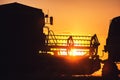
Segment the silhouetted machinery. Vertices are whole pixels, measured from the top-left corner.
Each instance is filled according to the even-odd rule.
[[[50,62],[49,65],[51,64],[52,65],[48,67],[53,70],[49,72],[53,72],[61,74],[91,74],[100,69],[100,61],[98,53],[97,55],[98,49],[98,47],[100,44],[97,38],[96,34],[92,36],[90,35],[83,35],[85,36],[81,35],[45,35],[47,36],[46,40],[46,44],[45,45],[47,49],[45,50],[47,51],[40,51],[41,55],[45,55],[46,54],[50,56],[46,58]]]
[[[84,35],[86,36],[80,35],[54,35],[53,31],[48,28],[50,27],[45,26],[45,19],[47,18],[47,23],[52,24],[53,24],[53,18],[48,16],[49,15],[44,15],[44,14],[41,9],[38,9],[21,4],[17,3],[13,3],[9,4],[1,5],[0,7],[1,13],[0,11],[1,27],[1,41],[3,56],[2,58],[4,62],[5,65],[9,67],[9,78],[13,75],[17,75],[16,77],[20,75],[22,78],[21,74],[36,73],[37,74],[43,75],[60,74],[91,74],[96,71],[100,69],[100,65],[99,56],[97,53],[99,44],[100,44],[98,40],[96,35]],[[43,28],[47,28],[49,33],[45,35],[43,32]],[[4,60],[6,56],[8,56],[7,60]],[[39,51],[40,54],[35,54]]]
[[[119,51],[120,47],[120,16],[113,18],[110,25],[107,39],[106,40],[106,44],[104,48],[105,48],[105,52],[108,52],[108,60],[105,61],[102,71],[102,76],[106,78],[108,78],[112,80],[117,80],[119,79],[114,79],[118,77],[118,73],[119,75],[120,73],[117,67],[116,63],[120,62],[120,49]]]
[[[45,42],[44,49],[39,51],[40,54],[43,60],[42,59],[42,64],[46,65],[46,66],[42,68],[44,74],[44,70],[48,70],[46,74],[49,72],[49,76],[51,74],[59,75],[57,74],[67,74],[71,75],[76,74],[88,74],[88,75],[93,73],[101,68],[100,63],[100,61],[98,53],[98,47],[100,44],[99,42],[96,34],[92,35],[55,35],[53,31],[49,29],[49,27],[47,26],[43,27],[47,29],[47,33],[45,39],[44,38]],[[45,17],[45,18],[49,18],[47,14]],[[50,19],[50,24],[52,21],[50,17]],[[46,20],[48,21],[48,19]],[[49,61],[46,61],[47,60]]]
[[[38,9],[21,4],[17,3],[10,3],[12,4],[1,5],[0,8],[1,12],[0,16],[1,20],[1,41],[2,49],[3,55],[2,53],[3,64],[9,67],[8,72],[11,79],[14,77],[15,79],[16,80],[17,77],[23,77],[23,79],[25,75],[30,77],[29,74],[44,76],[64,74],[71,74],[69,75],[76,74],[91,74],[97,71],[101,68],[100,63],[100,61],[98,53],[98,47],[100,44],[96,35],[54,35],[53,31],[48,28],[50,27],[45,26],[45,19],[46,17],[48,22],[50,20],[50,24],[53,24],[53,18],[48,16],[48,15],[45,16],[41,9]],[[109,51],[109,60],[113,62],[119,61],[120,60],[119,47],[120,45],[118,44],[120,40],[119,33],[119,28],[120,18],[114,18],[112,22],[110,28],[106,46],[105,51]],[[43,32],[43,28],[47,28],[48,30],[48,34],[44,34]],[[4,60],[6,57],[7,56],[7,60]],[[103,68],[103,73],[105,72]],[[48,19],[49,17],[51,19],[49,20]],[[115,24],[115,28],[113,27]],[[6,72],[8,71],[4,71],[2,72]],[[39,55],[38,53],[39,50]]]

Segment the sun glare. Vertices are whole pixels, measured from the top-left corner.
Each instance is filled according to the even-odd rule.
[[[74,56],[82,56],[86,54],[86,52],[78,51],[77,49],[73,49],[71,50],[69,55]]]
[[[46,42],[48,42],[47,45],[49,45],[50,49],[50,51],[52,51],[54,55],[67,56],[83,56],[89,53],[90,51],[89,52],[90,48],[89,49],[90,45],[90,41],[92,37],[91,35],[83,35],[85,36],[81,35],[56,35],[54,36],[49,36],[49,40]],[[55,37],[54,41],[53,39],[52,41],[53,37]]]
[[[58,53],[58,55],[62,55],[60,56],[64,55],[68,56],[66,55],[71,56],[83,56],[87,54],[87,52],[78,50],[76,49],[72,49],[71,51],[67,52],[67,51],[62,49],[62,51],[61,49]]]

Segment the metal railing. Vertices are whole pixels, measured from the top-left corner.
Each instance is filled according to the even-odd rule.
[[[90,54],[92,56],[93,55],[97,55],[98,51],[98,47],[100,44],[96,35],[96,34],[92,36],[90,35],[54,35],[54,32],[50,30],[48,35],[46,35],[46,43],[45,44],[49,49],[48,53],[49,52],[54,52],[52,53],[57,52],[64,50],[65,51],[66,50],[67,51],[69,47],[67,41],[70,36],[72,36],[74,44],[74,47],[73,45],[72,49],[76,49],[82,52],[86,52]]]

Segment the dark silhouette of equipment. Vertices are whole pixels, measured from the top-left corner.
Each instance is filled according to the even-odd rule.
[[[44,15],[44,14],[41,9],[39,9],[28,6],[18,3],[12,3],[10,4],[0,5],[0,18],[1,24],[0,22],[1,27],[0,31],[1,43],[2,60],[0,61],[3,61],[1,65],[5,65],[5,67],[2,67],[3,71],[1,72],[4,73],[8,73],[8,77],[6,74],[4,76],[6,79],[6,75],[9,80],[34,80],[39,77],[53,76],[65,74],[71,75],[74,74],[91,74],[100,69],[100,61],[98,53],[98,47],[100,44],[99,42],[96,34],[91,36],[92,35],[55,35],[53,31],[49,29],[50,28],[44,25],[47,24],[53,24],[53,17],[49,17],[48,15]],[[110,29],[105,50],[109,52],[109,60],[113,62],[119,61],[119,57],[120,55],[116,53],[120,51],[118,49],[120,45],[117,45],[118,42],[119,44],[120,38],[118,38],[119,30],[118,26],[120,21],[120,18],[116,18],[113,20],[114,24],[112,22]],[[43,32],[43,28],[47,28],[48,30],[48,34],[44,34]],[[113,25],[117,26],[115,30],[111,30]],[[71,49],[68,52],[69,55],[66,54],[68,49]],[[74,50],[76,55],[73,56]],[[45,23],[45,19],[47,19],[47,20]],[[74,60],[75,58],[75,61],[71,61]],[[104,70],[103,73],[105,72]]]
[[[109,60],[105,61],[102,72],[102,76],[106,79],[116,80],[120,80],[118,78],[118,74],[120,73],[117,67],[116,63],[119,62],[120,62],[120,49],[119,51],[120,47],[120,16],[113,18],[110,24],[108,35],[107,40],[106,38],[105,52],[108,52],[108,59]]]
[[[1,54],[2,68],[0,68],[4,71],[2,71],[4,79],[5,80],[31,80],[32,76],[31,78],[28,78],[28,74],[32,74],[37,72],[39,69],[40,64],[38,63],[40,59],[39,59],[37,54],[39,50],[43,50],[44,48],[45,40],[43,32],[43,28],[45,24],[44,18],[44,14],[41,9],[39,9],[28,6],[18,3],[12,3],[8,4],[0,5],[0,25],[1,27],[0,32],[1,38],[0,42],[1,46]],[[6,78],[8,79],[5,79]]]
[[[8,72],[10,78],[12,75],[16,75],[15,79],[21,76],[22,79],[25,74],[28,77],[29,74],[36,75],[41,74],[39,75],[46,76],[54,74],[91,74],[96,71],[100,69],[99,54],[98,56],[97,51],[99,44],[99,42],[96,35],[91,36],[87,35],[88,36],[78,35],[54,35],[54,32],[47,27],[48,31],[48,35],[43,34],[43,29],[45,26],[45,19],[47,18],[47,24],[53,24],[53,18],[48,16],[49,15],[44,15],[44,14],[41,9],[38,9],[21,4],[17,3],[10,3],[12,4],[8,4],[2,5],[0,7],[1,12],[0,16],[2,29],[0,31],[2,36],[1,40],[2,50],[5,53],[1,56],[5,56],[1,59],[3,59],[7,56],[8,61],[7,59],[4,63],[9,67]],[[71,63],[71,65],[67,59],[70,56],[59,56],[58,53],[60,53],[60,51],[64,50],[66,51],[68,47],[70,47],[72,42],[72,47],[78,51],[77,53],[83,54],[85,53],[87,55],[77,56],[73,56],[70,58],[75,57],[78,59],[75,63]],[[67,44],[67,40],[72,41],[69,46]],[[53,53],[58,55],[57,56],[48,54]],[[38,54],[39,51],[42,54]],[[19,75],[23,73],[23,76]],[[70,39],[69,38],[68,40],[69,36],[71,36]],[[49,17],[50,19],[49,21],[48,19]],[[74,44],[73,46],[73,42],[74,40]],[[72,65],[74,65],[74,66],[70,66]],[[95,66],[98,65],[97,67]]]
[[[54,66],[50,66],[48,67],[53,69],[55,70],[51,72],[55,73],[53,72],[57,73],[62,74],[71,74],[69,75],[76,74],[91,74],[100,69],[101,65],[100,67],[100,61],[99,56],[97,50],[98,52],[98,47],[100,44],[97,38],[96,34],[92,36],[90,35],[54,35],[54,34],[51,30],[47,32],[49,32],[49,35],[46,35],[46,44],[45,44],[47,48],[46,51],[41,51],[41,55],[42,54],[47,52],[47,54],[52,53],[52,56],[50,56],[55,58],[55,61],[50,61],[53,63],[57,64],[57,65],[53,67]],[[74,62],[72,63],[68,63],[74,58],[78,59]],[[68,57],[70,59],[68,62]],[[70,66],[73,65],[75,66]],[[60,63],[62,64],[59,64]]]
[[[109,59],[110,59],[115,62],[116,62],[120,61],[120,53],[119,55],[120,51],[119,49],[120,47],[119,43],[120,39],[120,30],[119,32],[120,28],[120,17],[117,17],[113,19],[112,20],[109,28],[108,37],[106,40],[106,44],[105,49],[106,53],[108,50],[109,55]]]

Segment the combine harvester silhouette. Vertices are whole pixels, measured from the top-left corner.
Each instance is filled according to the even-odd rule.
[[[49,17],[48,15],[44,15],[44,14],[41,9],[38,9],[31,7],[18,3],[10,3],[12,4],[8,4],[2,5],[0,6],[1,10],[1,31],[2,39],[1,37],[2,52],[4,52],[2,59],[5,60],[7,55],[9,59],[5,61],[7,62],[3,62],[2,65],[5,65],[9,67],[9,75],[8,75],[12,80],[12,75],[17,75],[15,79],[16,80],[18,75],[20,75],[23,79],[26,74],[26,77],[30,77],[29,74],[44,76],[48,76],[65,75],[72,75],[76,74],[80,75],[84,75],[88,74],[89,75],[97,71],[101,68],[100,64],[104,62],[104,68],[103,66],[102,74],[104,78],[108,78],[110,76],[114,78],[116,78],[119,72],[118,73],[117,67],[115,63],[120,61],[120,57],[119,50],[120,46],[119,41],[120,41],[119,30],[120,17],[114,18],[111,23],[105,48],[105,50],[103,51],[107,52],[108,50],[109,55],[108,60],[104,61],[101,61],[98,54],[98,47],[100,44],[99,42],[96,34],[92,35],[55,35],[53,31],[49,29],[49,27],[44,25],[46,24],[44,23],[53,25],[53,17]],[[43,29],[46,28],[48,32],[47,34],[44,34]],[[45,19],[47,19],[47,22],[45,22]],[[6,72],[8,71],[4,71],[2,72]],[[19,74],[23,74],[23,76],[21,75]]]
[[[48,65],[46,62],[46,66],[50,66],[46,69],[49,69],[51,73],[56,74],[64,74],[69,75],[78,74],[78,75],[82,74],[89,75],[97,71],[101,68],[100,63],[101,60],[99,58],[98,51],[98,47],[100,44],[99,42],[96,34],[92,35],[60,35],[55,35],[53,31],[48,28],[50,27],[46,26],[43,28],[47,29],[47,31],[45,35],[45,46],[44,44],[45,49],[39,51],[40,55],[45,55],[47,61],[48,59]],[[47,24],[51,24],[53,23],[53,19],[54,18],[50,18],[48,15],[44,17],[47,18],[46,23]],[[48,20],[49,18],[51,19],[49,20]],[[48,22],[49,21],[51,22]]]

